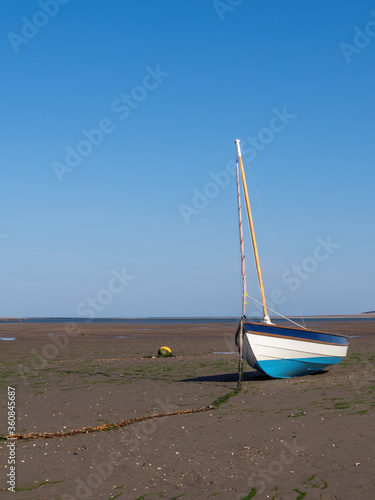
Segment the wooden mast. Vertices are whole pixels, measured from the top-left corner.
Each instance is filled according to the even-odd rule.
[[[251,235],[252,242],[257,272],[261,295],[262,300],[264,321],[269,324],[271,323],[270,319],[268,315],[265,297],[262,278],[255,236],[252,217],[249,200],[246,181],[241,152],[240,145],[240,140],[235,140],[235,141],[240,168],[245,200]]]

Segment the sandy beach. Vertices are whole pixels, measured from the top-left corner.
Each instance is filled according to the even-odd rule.
[[[243,499],[313,500],[372,499],[375,491],[374,464],[375,460],[374,391],[375,321],[357,322],[348,320],[324,324],[324,330],[350,335],[349,355],[341,364],[318,374],[286,380],[269,379],[245,365],[243,388],[240,393],[227,399],[216,410],[209,405],[236,389],[238,355],[234,343],[235,325],[209,323],[164,325],[84,324],[79,325],[10,323],[0,323],[0,337],[16,339],[1,342],[1,435],[7,435],[8,387],[15,388],[16,416],[16,433],[23,434],[55,433],[114,424],[125,420],[170,413],[175,415],[160,416],[117,428],[61,437],[20,439],[16,443],[16,494],[7,491],[9,441],[1,441],[1,496],[22,500],[45,499],[53,500],[104,499],[136,500],[165,498],[238,500]],[[153,357],[162,345],[169,346],[176,357],[170,358]],[[195,413],[178,413],[192,409],[205,409]]]

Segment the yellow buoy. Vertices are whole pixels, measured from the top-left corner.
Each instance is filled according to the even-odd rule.
[[[167,357],[173,356],[170,348],[166,346],[162,346],[164,347],[160,347],[158,351],[158,356]]]

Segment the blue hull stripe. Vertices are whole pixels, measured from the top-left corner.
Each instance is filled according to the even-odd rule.
[[[269,325],[262,323],[250,322],[244,321],[244,328],[247,333],[251,333],[270,336],[269,337],[274,336],[308,341],[335,344],[347,345],[348,341],[347,337],[343,335],[338,335],[290,327],[286,327],[274,325]]]
[[[314,358],[300,358],[292,359],[270,360],[259,361],[255,364],[254,368],[273,378],[289,378],[315,372],[323,369],[331,365],[340,363],[344,357],[316,357]]]

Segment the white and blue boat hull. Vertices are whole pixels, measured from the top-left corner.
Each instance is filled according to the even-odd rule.
[[[243,357],[251,367],[274,378],[288,378],[316,372],[332,365],[340,363],[347,353],[348,347],[348,341],[346,336],[306,330],[295,328],[248,322],[243,323],[244,328],[243,347]]]

